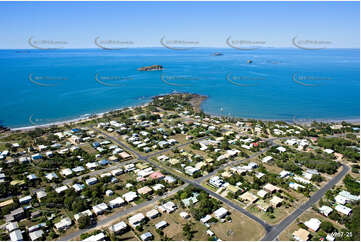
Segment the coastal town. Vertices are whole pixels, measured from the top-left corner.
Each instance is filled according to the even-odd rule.
[[[186,240],[213,241],[244,240],[320,241],[360,240],[360,122],[293,122],[246,119],[205,114],[199,106],[206,97],[195,94],[177,93],[154,97],[150,103],[135,107],[130,107],[92,116],[73,122],[14,130],[4,127],[0,128],[0,240],[20,241],[25,240],[82,240],[86,241],[117,240]]]

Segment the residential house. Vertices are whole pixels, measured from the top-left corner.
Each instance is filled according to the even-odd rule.
[[[55,228],[59,231],[63,231],[69,228],[72,224],[72,222],[70,218],[66,217],[67,218],[63,218],[60,222],[54,224]]]
[[[120,222],[119,222],[109,227],[109,230],[114,233],[117,234],[119,234],[126,231],[128,229],[128,225],[123,221],[122,221]]]
[[[333,210],[332,208],[324,205],[325,206],[323,206],[319,208],[320,213],[327,217],[328,217],[328,216]]]
[[[126,193],[122,195],[122,197],[125,201],[129,203],[130,202],[136,199],[138,196],[136,192],[131,191],[131,192]]]
[[[108,206],[106,205],[107,204],[103,202],[103,203],[98,204],[92,207],[93,212],[97,215],[103,214],[108,208]]]
[[[257,201],[258,199],[258,197],[253,194],[252,193],[247,191],[248,192],[246,192],[239,196],[240,200],[242,201],[246,201],[250,203],[253,203]]]
[[[297,241],[308,241],[309,239],[310,232],[309,232],[306,230],[301,228],[299,229],[292,234],[294,239]]]
[[[110,201],[109,200],[109,205],[112,209],[115,208],[122,206],[125,202],[121,197],[118,197],[114,199]]]
[[[213,212],[213,214],[217,219],[221,219],[225,217],[228,213],[228,210],[223,207],[220,208]]]
[[[155,228],[158,229],[162,229],[166,227],[167,225],[168,227],[168,223],[164,220],[162,221],[161,221],[156,224],[155,223]]]
[[[321,224],[321,221],[315,218],[311,218],[311,219],[305,222],[304,223],[305,226],[309,229],[314,232],[317,232]]]
[[[131,227],[136,228],[139,224],[140,226],[141,222],[145,219],[145,217],[142,213],[138,213],[138,214],[131,216],[128,220]]]

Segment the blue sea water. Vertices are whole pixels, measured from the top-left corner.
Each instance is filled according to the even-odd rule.
[[[92,114],[129,106],[137,105],[150,101],[152,96],[176,92],[190,92],[209,96],[201,106],[206,113],[250,118],[291,120],[318,119],[360,119],[360,49],[340,49],[306,50],[293,48],[285,49],[261,49],[249,51],[242,51],[234,49],[217,49],[203,48],[180,51],[163,48],[135,48],[118,50],[84,49],[52,50],[0,50],[0,73],[1,83],[0,106],[0,121],[4,126],[17,127],[48,123],[76,118],[85,114]],[[137,67],[159,64],[165,67],[163,71],[138,72]],[[225,54],[220,56],[211,55],[217,51]]]

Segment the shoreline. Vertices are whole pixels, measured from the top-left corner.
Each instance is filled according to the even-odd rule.
[[[150,101],[140,105],[134,105],[126,107],[113,109],[99,113],[89,114],[89,117],[85,117],[82,115],[77,118],[58,121],[42,124],[26,126],[14,128],[9,127],[10,131],[25,131],[32,130],[38,128],[48,128],[52,126],[63,126],[67,124],[76,124],[91,121],[95,119],[101,118],[105,115],[113,112],[120,111],[131,108],[142,107],[149,105],[152,100],[158,97],[181,94],[186,94],[193,95],[193,97],[190,101],[190,103],[196,111],[201,111],[208,115],[216,117],[230,117],[226,115],[217,115],[206,113],[201,107],[202,103],[209,98],[208,96],[199,94],[182,92],[172,92],[172,93],[156,95],[157,96],[152,96]],[[279,121],[284,122],[291,124],[297,124],[306,125],[310,124],[315,121],[317,122],[332,123],[337,123],[346,122],[354,124],[360,124],[360,118],[351,118],[341,119],[333,118],[329,119],[325,118],[315,119],[302,119],[292,121],[288,118],[289,119],[260,119],[244,117],[235,117],[240,119],[249,120],[258,120],[268,122],[275,122]]]

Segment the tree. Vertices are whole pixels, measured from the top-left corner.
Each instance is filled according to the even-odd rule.
[[[91,218],[88,216],[81,216],[78,221],[78,225],[79,229],[83,229],[89,226],[90,224],[91,226]]]
[[[327,221],[323,221],[320,226],[321,229],[327,233],[331,233],[331,232],[335,231],[335,229],[331,222]]]

